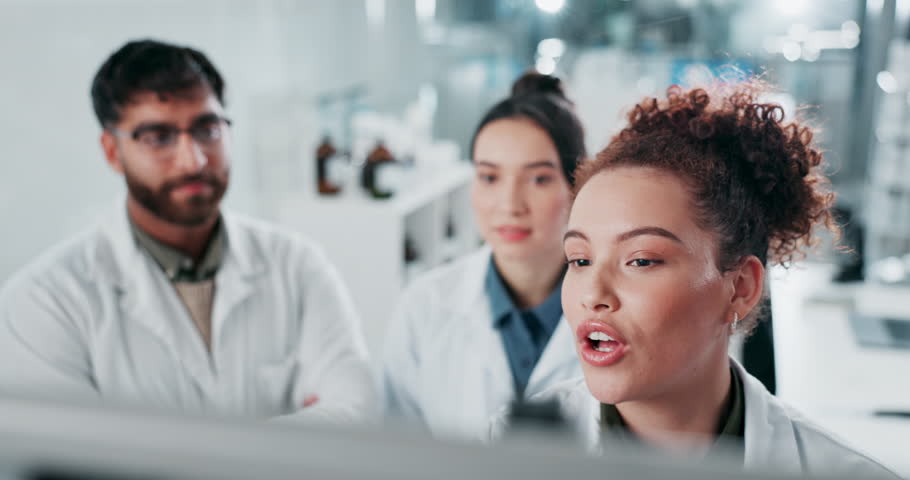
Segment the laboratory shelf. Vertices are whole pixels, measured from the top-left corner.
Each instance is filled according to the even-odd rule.
[[[440,164],[412,172],[407,188],[388,199],[372,199],[354,181],[347,184],[342,194],[335,196],[320,196],[311,191],[285,192],[274,196],[271,211],[273,220],[303,234],[319,243],[339,270],[351,292],[354,304],[363,319],[368,346],[373,353],[379,353],[386,328],[399,296],[408,283],[421,274],[469,252],[479,246],[479,239],[470,209],[469,192],[473,169],[468,161]],[[417,258],[407,262],[404,253],[407,238]]]

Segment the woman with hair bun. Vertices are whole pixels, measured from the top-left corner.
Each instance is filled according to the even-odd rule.
[[[563,308],[575,340],[585,378],[550,390],[581,420],[590,441],[604,449],[615,442],[632,443],[696,458],[731,451],[746,469],[777,469],[796,474],[827,474],[894,477],[893,473],[820,429],[772,396],[727,353],[730,336],[736,331],[747,333],[755,326],[768,263],[790,265],[816,242],[816,229],[836,230],[830,213],[833,197],[822,169],[822,153],[812,142],[811,130],[798,122],[785,122],[782,107],[757,101],[762,88],[754,81],[717,91],[669,89],[665,99],[646,98],[631,111],[628,124],[595,159],[579,167],[564,250],[569,266],[563,284]]]
[[[557,77],[528,72],[514,83],[511,96],[495,105],[482,119],[472,140],[471,155],[476,171],[471,194],[474,217],[486,245],[476,252],[429,273],[413,282],[403,295],[386,337],[382,378],[388,415],[421,423],[436,435],[480,440],[488,437],[490,417],[513,401],[526,399],[557,383],[581,375],[570,330],[561,319],[560,287],[566,267],[561,246],[571,201],[574,168],[585,155],[583,129]]]

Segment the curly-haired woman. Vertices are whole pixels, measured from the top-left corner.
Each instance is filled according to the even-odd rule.
[[[815,240],[814,231],[818,226],[836,231],[829,211],[833,198],[822,170],[822,154],[813,144],[810,129],[795,122],[785,123],[782,107],[756,101],[762,87],[754,82],[711,92],[670,87],[666,99],[646,99],[631,111],[628,124],[595,159],[578,167],[574,202],[563,247],[570,266],[563,281],[563,310],[577,341],[585,381],[555,389],[567,407],[579,414],[593,442],[604,448],[613,441],[638,444],[688,457],[710,456],[729,443],[746,469],[780,469],[791,473],[893,476],[886,468],[823,431],[777,400],[727,354],[729,339],[736,330],[747,334],[755,325],[768,263],[785,265],[799,259]]]

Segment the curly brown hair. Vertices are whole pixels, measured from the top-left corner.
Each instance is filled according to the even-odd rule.
[[[647,98],[635,106],[628,116],[629,123],[595,158],[582,164],[576,173],[576,193],[594,176],[604,170],[624,166],[652,167],[667,171],[686,180],[693,194],[697,222],[703,227],[717,233],[719,240],[718,269],[728,271],[748,255],[755,255],[764,265],[769,261],[786,266],[805,255],[805,248],[816,244],[814,228],[820,224],[838,235],[830,209],[835,199],[823,170],[823,154],[812,142],[813,131],[797,122],[785,122],[781,105],[757,102],[757,97],[768,88],[756,79],[733,87],[716,86],[710,93],[705,89],[684,90],[675,84],[667,90],[666,99]]]

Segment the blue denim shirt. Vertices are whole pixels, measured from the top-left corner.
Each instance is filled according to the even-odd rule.
[[[540,358],[549,340],[562,318],[561,289],[562,277],[544,302],[533,308],[526,310],[521,310],[514,304],[510,292],[491,257],[485,281],[485,290],[489,299],[494,327],[499,330],[512,373],[517,398],[522,398],[532,372]]]

